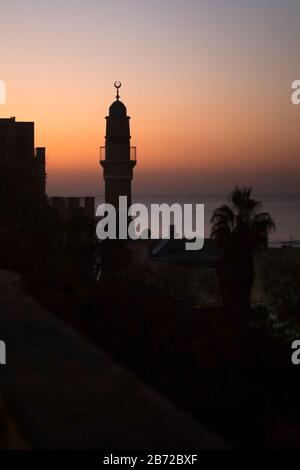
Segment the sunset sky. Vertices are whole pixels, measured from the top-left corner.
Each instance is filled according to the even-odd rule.
[[[300,150],[300,107],[291,105],[291,83],[300,77],[300,0],[88,0],[12,0],[0,3],[1,56],[0,80],[5,80],[7,88],[7,104],[0,107],[0,117],[16,116],[17,120],[36,121],[36,146],[47,146],[48,194],[53,195],[93,195],[103,193],[102,172],[99,165],[99,147],[104,144],[105,118],[115,95],[113,81],[122,80],[121,97],[131,117],[132,144],[138,147],[138,164],[135,170],[134,189],[135,193],[177,193],[226,192],[235,183],[253,184],[260,193],[299,192]]]

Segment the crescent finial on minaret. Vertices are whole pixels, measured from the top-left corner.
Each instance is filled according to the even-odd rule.
[[[119,94],[119,89],[120,89],[122,85],[120,81],[116,81],[114,84],[114,86],[117,90],[116,100],[117,99],[118,101],[120,97]]]

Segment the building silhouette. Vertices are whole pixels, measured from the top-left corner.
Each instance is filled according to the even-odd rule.
[[[105,147],[101,147],[101,152],[100,163],[103,168],[105,184],[105,202],[113,205],[118,209],[119,196],[127,196],[127,203],[131,206],[131,184],[133,177],[133,169],[136,164],[136,147],[132,147],[130,144],[131,137],[130,132],[130,118],[127,114],[127,110],[125,106],[120,100],[119,94],[120,82],[116,82],[117,94],[116,99],[109,108],[109,114],[106,118],[106,136]]]
[[[0,177],[2,187],[5,188],[5,195],[6,203],[13,200],[17,203],[29,203],[38,199],[43,200],[46,195],[46,153],[45,148],[35,148],[34,143],[34,122],[17,122],[13,116],[12,118],[0,118],[0,169],[1,173]]]
[[[48,199],[51,206],[55,209],[59,216],[61,221],[64,222],[68,221],[74,214],[79,213],[93,219],[95,215],[95,197],[85,196],[87,197],[65,197],[55,196]]]

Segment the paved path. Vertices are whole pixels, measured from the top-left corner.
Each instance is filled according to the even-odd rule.
[[[140,381],[118,365],[106,354],[97,349],[32,300],[22,294],[19,276],[0,271],[0,338],[7,343],[7,366],[0,366],[0,390],[9,411],[21,432],[32,448],[41,449],[146,449],[208,449],[225,447],[222,442],[200,425],[193,422],[189,417],[159,396]]]

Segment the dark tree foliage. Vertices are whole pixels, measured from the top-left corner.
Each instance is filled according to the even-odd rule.
[[[259,212],[262,206],[261,202],[252,198],[252,188],[248,187],[241,188],[236,186],[231,193],[229,199],[230,205],[223,205],[215,210],[211,219],[212,228],[211,233],[211,237],[215,239],[222,252],[222,258],[218,268],[218,275],[221,293],[223,300],[223,306],[227,314],[236,320],[238,315],[241,321],[249,315],[251,291],[254,279],[254,265],[253,256],[256,251],[266,248],[268,244],[269,233],[275,229],[275,225],[270,215],[266,212]]]

